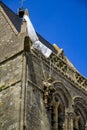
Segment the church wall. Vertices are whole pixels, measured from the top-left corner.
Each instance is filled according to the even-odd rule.
[[[23,60],[22,56],[23,46],[24,41],[23,40],[24,34],[18,35],[15,32],[12,27],[11,22],[9,23],[6,17],[3,13],[4,12],[0,12],[0,130],[19,130],[20,128],[20,123],[21,111],[20,113],[21,107],[21,99],[20,101],[22,94],[21,96],[22,90],[21,91],[22,85],[21,80],[22,78],[22,68]]]
[[[26,104],[25,102],[26,106],[26,128],[29,130],[50,130],[50,125],[47,112],[44,105],[43,100],[43,86],[42,84],[43,76],[40,63],[38,59],[34,58],[32,55],[27,53],[27,78],[26,93],[26,100],[25,98]]]
[[[27,89],[26,104],[26,128],[29,130],[33,130],[31,129],[36,130],[50,130],[50,125],[47,112],[44,106],[43,101],[43,92],[42,92],[37,88],[35,88],[37,87],[31,84],[33,83],[28,83]]]
[[[17,56],[15,59],[13,56],[13,58],[6,62],[2,64],[0,64],[0,84],[3,85],[3,84],[7,86],[11,85],[9,84],[15,84],[13,83],[17,82],[21,80],[22,68],[22,56]]]
[[[44,88],[42,88],[43,84],[43,81],[48,79],[50,75],[51,75],[51,76],[53,80],[53,81],[57,81],[62,83],[66,88],[69,92],[72,98],[75,96],[81,96],[85,98],[87,97],[85,96],[87,96],[85,92],[81,90],[81,88],[76,84],[75,84],[69,79],[59,71],[56,71],[53,66],[51,66],[45,62],[40,57],[36,57],[35,55],[30,54],[28,58],[28,64],[27,62],[28,66],[28,71],[29,69],[28,74],[28,79],[30,80],[42,89]]]
[[[21,98],[21,90],[22,82],[21,84],[22,72],[22,56],[20,55],[18,56],[14,56],[10,59],[0,64],[0,130],[19,130],[20,121],[20,117],[21,113],[20,114]]]
[[[4,16],[5,15],[2,15],[1,11],[0,13],[0,62],[1,62],[8,59],[9,57],[13,56],[13,55],[18,53],[23,50],[23,45],[22,42],[23,44],[21,36],[17,36],[11,27],[11,25],[9,24]]]
[[[20,82],[16,84],[9,87],[10,88],[4,89],[4,90],[0,92],[0,130],[19,130],[19,125],[20,119],[19,121],[20,115],[20,102],[21,88],[21,84]]]
[[[26,32],[24,33],[22,32],[17,35],[10,24],[9,23],[3,14],[0,11],[0,130],[51,130],[58,129],[60,124],[64,129],[65,130],[74,130],[74,128],[79,128],[79,123],[82,128],[86,128],[87,124],[87,95],[86,91],[82,89],[83,82],[81,81],[76,82],[81,78],[77,76],[77,79],[70,69],[68,65],[64,63],[59,61],[63,60],[61,58],[60,60],[55,56],[53,61],[53,59],[49,59],[49,63],[46,58],[44,58],[36,49],[36,53],[30,48],[31,44],[28,36],[26,36]],[[62,113],[62,125],[58,121],[59,117]],[[65,64],[64,65],[63,67],[60,63],[61,63]],[[47,85],[43,83],[48,83],[48,87]],[[80,120],[78,122],[77,118],[78,120],[80,116]],[[48,79],[51,77],[51,81]],[[85,84],[85,88],[86,86],[86,82],[84,82]],[[50,99],[48,103],[48,98]],[[50,86],[51,84],[51,88],[50,90]],[[51,118],[51,116],[55,116]],[[75,121],[75,125],[74,127],[74,123]],[[56,68],[59,67],[58,69]],[[66,70],[67,67],[67,72]],[[81,82],[82,84],[79,83]]]
[[[59,72],[55,71],[54,68],[51,68],[53,70],[50,70],[50,67],[48,64],[43,61],[41,61],[41,57],[37,57],[34,55],[30,53],[28,53],[27,56],[27,78],[26,101],[26,121],[27,123],[26,127],[30,130],[34,129],[35,130],[51,130],[51,124],[50,120],[49,111],[45,106],[43,98],[44,92],[44,86],[43,81],[48,80],[50,73],[53,80],[54,84],[54,88],[56,89],[55,93],[58,93],[62,99],[65,106],[64,107],[66,114],[68,113],[70,117],[68,117],[70,121],[70,125],[68,124],[69,125],[67,129],[66,127],[66,123],[65,125],[64,128],[65,126],[64,130],[70,130],[72,126],[73,127],[74,127],[73,125],[75,113],[73,112],[78,108],[74,108],[77,106],[74,106],[74,101],[76,97],[80,97],[84,99],[85,99],[87,95],[80,89],[78,85],[73,84],[73,82],[67,79],[67,77]],[[83,112],[83,108],[81,108],[82,110]],[[44,70],[44,75],[43,73]],[[45,78],[44,76],[45,73]],[[72,118],[71,116],[72,114]]]

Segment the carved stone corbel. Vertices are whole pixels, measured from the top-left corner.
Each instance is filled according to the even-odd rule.
[[[50,108],[50,105],[53,93],[55,92],[55,88],[53,87],[51,82],[50,81],[52,80],[47,80],[49,81],[44,81],[43,84],[44,86],[43,91],[44,89],[43,97],[43,101],[46,108]]]

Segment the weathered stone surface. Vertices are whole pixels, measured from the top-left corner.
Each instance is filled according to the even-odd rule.
[[[23,44],[22,40],[20,36],[16,36],[8,22],[7,22],[5,18],[0,11],[0,62],[4,60],[5,60],[13,55],[18,53],[23,50]]]
[[[39,90],[35,88],[36,87],[31,85],[33,84],[28,84],[27,89],[27,95],[26,100],[27,98],[26,103],[26,110],[27,116],[26,114],[27,124],[26,126],[28,130],[33,130],[31,129],[36,130],[50,130],[50,126],[48,118],[48,115],[46,114],[46,110],[43,103],[43,93],[39,91]]]
[[[16,57],[14,60],[14,58],[8,61],[0,66],[0,84],[5,84],[6,86],[10,84],[13,84],[18,81],[21,80],[22,68],[22,56],[20,56]]]
[[[85,130],[87,125],[87,80],[82,76],[71,66],[65,62],[66,58],[61,53],[61,56],[57,55],[53,53],[48,59],[43,56],[39,51],[35,50],[31,50],[31,43],[25,31],[26,23],[22,24],[22,32],[16,34],[12,27],[13,25],[8,22],[5,16],[0,10],[0,130],[56,130],[60,129],[61,130],[72,130],[77,128],[80,130]]]
[[[21,87],[21,83],[17,83],[16,85],[12,86],[7,89],[4,89],[6,90],[0,92],[0,130],[13,130],[13,129],[17,130],[19,129],[19,125],[20,109],[20,101]]]
[[[78,111],[80,117],[79,122],[80,120],[80,124],[77,125],[83,125],[81,126],[82,128],[80,129],[83,129],[86,122],[87,116],[86,111],[87,113],[87,103],[85,99],[87,98],[87,94],[85,90],[84,92],[81,87],[80,89],[77,83],[77,86],[74,82],[73,83],[69,77],[69,79],[62,73],[59,72],[61,71],[55,71],[55,68],[50,67],[50,66],[46,61],[42,60],[41,61],[41,57],[34,56],[32,52],[32,56],[30,53],[29,55],[27,54],[28,76],[28,81],[29,83],[27,87],[28,93],[31,93],[28,95],[27,93],[27,104],[30,105],[25,108],[27,108],[26,111],[27,112],[29,116],[27,118],[27,123],[26,127],[31,130],[32,129],[38,130],[36,129],[44,130],[44,128],[47,129],[56,129],[56,125],[49,126],[53,122],[50,122],[49,114],[50,110],[48,110],[54,104],[53,109],[56,104],[54,99],[56,97],[61,107],[62,114],[66,113],[62,111],[62,106],[65,112],[66,109],[68,109],[69,117],[69,119],[70,121],[66,123],[68,124],[64,124],[65,129],[67,130],[65,126],[68,126],[69,129],[68,130],[74,129],[75,127],[73,123],[74,123],[75,118],[78,118],[75,116],[78,116],[77,111]],[[47,116],[46,113],[45,106],[43,98],[44,88],[43,90],[44,86],[43,81],[47,82],[53,86],[55,91],[54,91],[53,96],[48,89],[47,92],[48,92],[47,103],[48,103]],[[80,110],[83,111],[84,119],[81,116]],[[58,125],[58,129],[63,126],[63,123],[61,127],[61,124],[60,126]],[[72,119],[70,113],[74,114]],[[84,120],[84,123],[81,122],[81,120]],[[49,79],[50,77],[52,80],[51,82]],[[60,107],[59,106],[59,111],[60,111]],[[65,117],[63,117],[62,122],[64,118]],[[40,94],[40,95],[37,94],[41,93]],[[77,104],[75,103],[76,101],[77,103]],[[51,71],[51,76],[50,74]],[[50,103],[49,101],[50,98]],[[43,115],[45,116],[40,116]],[[38,101],[38,105],[37,103]],[[60,116],[60,112],[59,113]],[[41,122],[42,120],[42,124]],[[58,121],[57,123],[58,124]]]

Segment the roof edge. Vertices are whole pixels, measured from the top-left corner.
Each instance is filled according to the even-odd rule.
[[[4,16],[7,21],[12,29],[17,36],[19,32],[17,30],[7,15],[4,10],[2,6],[0,4],[0,11]]]

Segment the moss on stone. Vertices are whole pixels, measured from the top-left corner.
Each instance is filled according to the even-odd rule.
[[[5,84],[0,84],[0,92],[4,87],[5,89]]]

